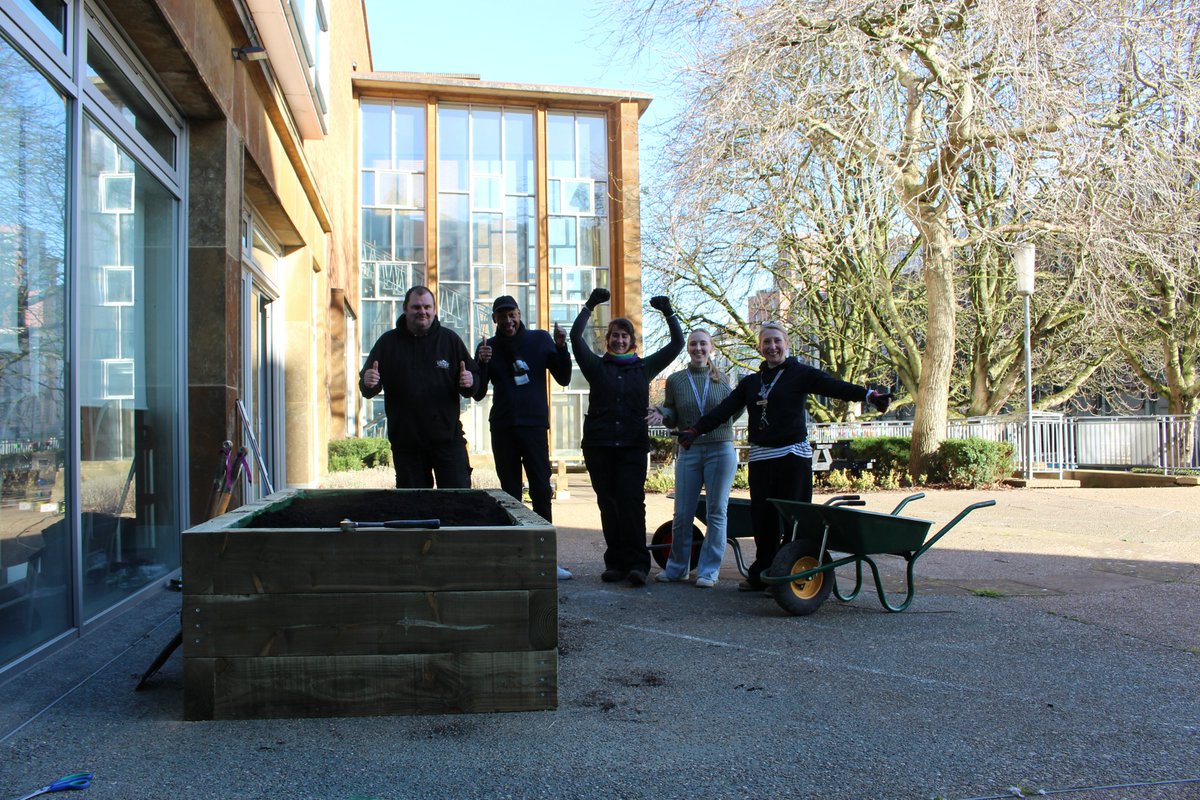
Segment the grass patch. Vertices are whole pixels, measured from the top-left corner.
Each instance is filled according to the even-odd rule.
[[[1007,594],[999,590],[988,588],[973,588],[969,590],[974,596],[994,598],[1002,598],[1007,596]]]

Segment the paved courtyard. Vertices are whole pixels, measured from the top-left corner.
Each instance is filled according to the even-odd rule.
[[[182,722],[182,662],[176,653],[144,693],[132,689],[144,668],[178,628],[179,595],[164,591],[4,687],[0,721],[0,796],[18,796],[68,772],[92,770],[97,780],[80,798],[725,798],[988,798],[1043,793],[1087,800],[1200,798],[1200,489],[1037,489],[931,492],[903,512],[942,524],[971,502],[994,497],[998,505],[972,513],[917,563],[917,601],[903,614],[883,613],[870,585],[852,603],[829,602],[809,618],[788,617],[770,598],[736,591],[737,573],[731,553],[715,590],[652,582],[644,588],[603,584],[598,513],[584,475],[571,475],[571,497],[556,501],[560,560],[576,577],[560,584],[559,710],[537,713],[220,722]],[[669,497],[648,498],[648,527],[652,530],[672,515]],[[902,493],[868,495],[868,509],[890,511]]]

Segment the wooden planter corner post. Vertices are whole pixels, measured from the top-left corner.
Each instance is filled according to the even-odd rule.
[[[301,509],[305,502],[344,504],[348,517],[358,505],[357,491],[296,490],[281,492],[188,530],[183,534],[183,643],[186,720],[554,710],[557,706],[557,561],[555,528],[499,490],[424,490],[500,512],[509,524],[445,525],[438,529],[401,530],[368,528],[345,532],[336,526],[276,528],[255,526],[272,511]],[[407,490],[393,490],[397,512],[382,519],[411,518],[404,507]]]

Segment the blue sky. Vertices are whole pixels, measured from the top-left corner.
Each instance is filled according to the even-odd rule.
[[[652,95],[655,99],[641,119],[642,137],[641,160],[647,168],[654,138],[649,131],[673,114],[673,99],[669,94],[667,68],[657,59],[644,57],[634,62],[628,53],[615,53],[609,42],[615,23],[604,18],[603,4],[592,0],[524,0],[515,3],[502,0],[365,0],[374,68],[380,71],[473,73],[488,81],[535,83],[626,90]]]

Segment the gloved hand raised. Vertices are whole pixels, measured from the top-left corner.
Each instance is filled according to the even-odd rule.
[[[604,288],[594,288],[585,304],[589,310],[593,310],[598,305],[609,301],[611,294],[609,290]]]
[[[695,428],[689,428],[678,433],[678,440],[680,447],[686,450],[692,445],[699,434]]]
[[[651,298],[649,302],[650,306],[661,312],[665,316],[670,316],[673,312],[671,302],[668,296],[659,295]]]
[[[894,396],[889,392],[883,393],[873,390],[869,390],[866,399],[878,412],[882,413],[886,412]]]

